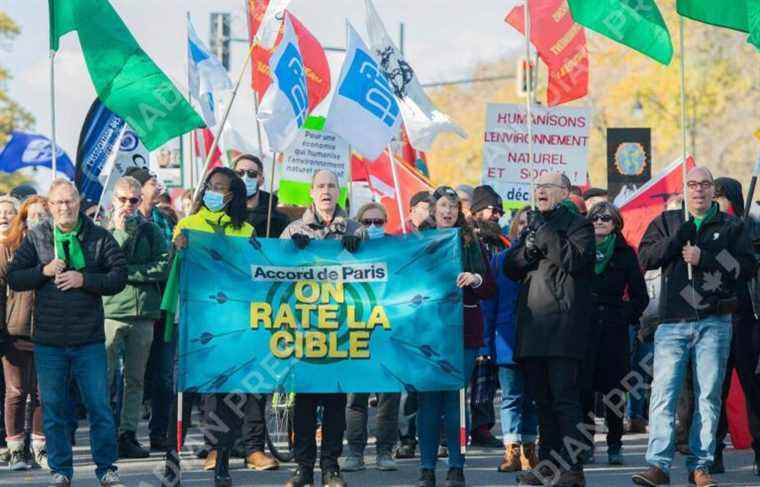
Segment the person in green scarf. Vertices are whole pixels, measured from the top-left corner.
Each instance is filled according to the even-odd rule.
[[[580,385],[583,417],[587,420],[593,416],[594,393],[608,394],[614,389],[619,387],[629,370],[629,326],[637,323],[649,301],[644,279],[634,251],[622,236],[623,220],[619,211],[610,202],[599,202],[590,209],[588,219],[593,224],[596,246],[596,257],[592,287],[592,307],[590,333],[582,366]],[[607,428],[608,464],[620,466],[623,462],[622,448],[623,417],[607,403],[605,409]],[[593,443],[584,458],[585,463],[592,463],[593,459]],[[588,427],[593,428],[593,424],[589,421]]]

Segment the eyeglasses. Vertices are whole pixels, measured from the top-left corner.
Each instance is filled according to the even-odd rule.
[[[563,189],[565,189],[565,187],[561,185],[552,183],[541,183],[543,184],[538,184],[535,186],[536,190],[540,190],[541,189],[546,190],[554,188]]]
[[[49,203],[49,204],[56,207],[62,207],[64,206],[68,207],[72,207],[76,205],[77,201],[75,200],[58,200],[52,201],[52,199]]]
[[[597,214],[590,217],[590,218],[592,222],[596,222],[599,221],[604,223],[608,223],[612,220],[612,216],[605,214]]]
[[[259,172],[256,170],[236,170],[236,173],[242,178],[246,176],[250,178],[254,179],[259,177]]]
[[[711,188],[712,187],[714,183],[711,181],[706,180],[704,181],[689,181],[687,182],[687,186],[689,190],[695,190],[699,188],[703,190],[707,190]]]
[[[367,226],[375,225],[377,226],[381,226],[385,225],[386,221],[383,219],[362,219],[361,221],[362,225]]]
[[[141,198],[137,197],[117,197],[117,199],[121,204],[125,204],[128,203],[132,205],[136,205],[141,202]]]

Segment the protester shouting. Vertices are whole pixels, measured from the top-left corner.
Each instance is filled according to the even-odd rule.
[[[29,229],[50,220],[46,198],[39,196],[31,196],[21,205],[17,216],[13,220],[5,238],[0,246],[0,333],[4,338],[5,353],[2,359],[4,379],[6,385],[4,419],[7,443],[10,451],[9,467],[11,471],[28,469],[34,466],[48,468],[46,443],[43,428],[43,413],[40,405],[34,360],[34,347],[31,340],[32,332],[32,315],[34,300],[34,291],[15,292],[7,288],[7,269],[14,253],[20,246]],[[27,399],[31,395],[30,408],[32,445],[32,456],[28,462],[25,453],[25,423]]]
[[[505,450],[504,457],[497,469],[501,472],[513,472],[535,468],[537,461],[535,443],[537,435],[537,420],[534,402],[526,393],[526,377],[515,360],[516,342],[516,306],[521,284],[508,278],[502,271],[509,249],[496,254],[491,259],[491,269],[496,277],[497,294],[492,298],[482,301],[484,328],[484,347],[480,355],[490,357],[497,366],[498,380],[501,387],[501,417],[502,439]],[[509,235],[510,242],[516,243],[527,224],[527,215],[531,207],[527,206],[518,211],[512,219]]]
[[[322,473],[322,484],[327,487],[342,487],[347,485],[341,474],[338,460],[342,452],[343,435],[346,428],[346,394],[336,393],[298,393],[295,398],[294,421],[295,460],[299,467],[285,485],[289,487],[302,487],[312,484],[317,453],[316,436],[317,423],[316,410],[318,405],[323,405],[321,455],[320,466]],[[304,213],[302,218],[291,223],[281,234],[280,239],[291,239],[297,249],[305,249],[311,240],[341,240],[343,248],[350,252],[356,252],[362,239],[366,236],[366,230],[354,220],[349,219],[345,211],[338,206],[339,188],[337,174],[328,170],[318,170],[312,177],[310,193],[313,203]]]
[[[116,434],[113,415],[108,400],[104,322],[102,296],[116,294],[123,290],[127,281],[127,267],[124,255],[115,239],[106,231],[79,212],[79,195],[75,186],[67,180],[57,179],[51,185],[48,198],[53,220],[30,229],[10,262],[8,269],[8,283],[13,291],[35,291],[33,327],[34,357],[44,413],[44,430],[47,443],[49,467],[53,476],[51,486],[66,487],[70,485],[73,472],[71,446],[66,424],[70,415],[68,398],[69,376],[74,377],[90,420],[92,451],[97,476],[102,486],[122,486],[114,464],[117,458]]]
[[[582,446],[583,436],[577,425],[582,421],[578,378],[588,332],[588,318],[591,308],[591,289],[594,270],[594,232],[591,224],[578,214],[574,204],[568,201],[570,182],[566,176],[555,173],[545,173],[536,180],[534,196],[537,210],[530,213],[529,224],[522,238],[507,255],[503,268],[508,277],[522,284],[517,304],[517,346],[515,355],[528,379],[526,384],[529,395],[536,401],[541,438],[539,444],[539,465],[531,471],[520,475],[520,483],[526,485],[543,485],[544,481],[554,480],[553,485],[565,487],[586,485],[582,465],[575,451],[571,452],[565,446],[567,440]]]
[[[466,221],[457,192],[449,187],[443,186],[436,189],[433,195],[434,204],[431,224],[437,229],[460,228],[462,233],[462,249],[463,271],[457,276],[456,285],[463,290],[464,316],[464,366],[463,375],[466,381],[471,376],[477,354],[483,343],[483,320],[479,302],[494,296],[496,292],[496,286],[485,257],[485,253],[472,228]],[[460,442],[460,403],[458,391],[418,392],[418,408],[417,417],[421,462],[421,474],[419,482],[420,487],[432,487],[436,485],[435,468],[436,467],[442,415],[449,451],[449,467],[446,484],[450,487],[465,486],[464,467],[465,459],[461,451]]]
[[[278,202],[276,196],[263,190],[265,182],[264,167],[259,157],[249,154],[244,154],[235,158],[233,162],[233,168],[242,179],[246,188],[248,216],[248,222],[252,225],[259,236],[264,237],[278,238],[288,224],[287,216],[277,210]]]
[[[368,439],[368,406],[370,394],[362,393],[349,394],[347,399],[348,405],[346,415],[347,430],[346,435],[349,453],[342,463],[342,470],[346,472],[358,471],[365,469],[364,452]],[[398,436],[400,393],[378,393],[377,398],[377,435],[376,446],[377,450],[376,465],[379,470],[388,471],[397,470],[397,466],[392,454]],[[379,239],[385,236],[385,225],[387,221],[387,213],[384,207],[378,203],[371,202],[361,206],[356,215],[357,219],[365,229],[369,240]]]
[[[604,404],[607,429],[608,464],[613,465],[623,464],[622,445],[625,389],[622,382],[629,369],[629,339],[628,326],[637,323],[649,300],[644,279],[635,253],[622,236],[623,220],[619,211],[610,203],[603,201],[592,206],[587,219],[593,224],[596,243],[596,260],[592,291],[592,311],[590,317],[590,334],[582,367],[581,388],[583,415],[589,434],[595,430],[594,397],[595,391],[605,396]],[[593,437],[589,436],[586,441],[590,448],[585,453],[593,456]]]
[[[181,220],[175,228],[174,245],[178,252],[188,246],[188,240],[181,230],[191,230],[210,233],[221,232],[228,236],[251,237],[255,235],[254,229],[247,221],[245,184],[235,172],[228,168],[218,167],[210,172],[203,184],[198,200],[195,204],[191,215]],[[220,393],[210,395],[209,412],[213,412],[225,427],[220,431],[215,431],[210,439],[214,449],[208,454],[214,465],[214,482],[216,487],[230,487],[232,482],[229,472],[229,458],[234,441],[241,427],[243,418],[238,412],[239,405],[226,394]],[[172,420],[169,424],[167,439],[168,446],[163,482],[165,486],[178,486],[180,465],[177,449],[177,423]],[[199,395],[187,392],[184,396],[182,412],[182,439],[186,436],[193,404],[199,400]],[[162,309],[167,309],[166,303],[176,297],[178,290],[178,273],[173,267],[172,272],[173,279],[169,281],[162,305]],[[176,418],[178,407],[176,397],[172,407],[171,419]],[[173,338],[174,330],[170,326],[164,338]],[[177,266],[177,256],[172,266]]]
[[[688,171],[686,178],[686,208],[688,219],[684,219],[684,210],[665,211],[650,223],[640,245],[639,258],[644,269],[662,268],[663,282],[660,299],[660,323],[655,334],[654,368],[650,412],[649,442],[646,457],[649,469],[632,476],[633,483],[647,486],[668,484],[674,449],[676,407],[688,362],[692,360],[698,411],[691,424],[690,455],[687,460],[690,481],[700,487],[716,485],[708,470],[714,459],[715,437],[721,405],[721,389],[731,342],[731,314],[737,309],[737,278],[746,279],[753,275],[756,265],[748,237],[740,221],[719,210],[718,204],[713,202],[714,182],[711,172],[701,166]]]
[[[168,273],[168,261],[167,244],[160,228],[137,210],[143,197],[141,183],[133,177],[125,176],[116,181],[112,197],[113,209],[108,228],[126,256],[128,273],[128,284],[120,294],[104,298],[106,342],[109,387],[111,391],[119,359],[123,359],[123,397],[120,415],[118,447],[120,458],[146,458],[151,453],[139,444],[136,433],[141,410],[146,367],[154,338],[154,322],[160,318],[160,284],[166,281]]]

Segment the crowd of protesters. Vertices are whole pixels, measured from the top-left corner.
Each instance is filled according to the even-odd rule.
[[[498,472],[516,472],[519,485],[585,486],[584,466],[597,460],[594,443],[597,414],[606,422],[607,463],[624,465],[623,434],[648,432],[647,470],[632,475],[634,485],[668,485],[675,450],[685,454],[690,483],[703,487],[718,485],[712,475],[722,473],[727,422],[725,403],[734,368],[745,392],[757,476],[760,459],[760,378],[756,373],[760,351],[760,286],[757,280],[758,226],[745,216],[741,185],[731,178],[714,178],[706,168],[696,168],[687,173],[684,199],[675,201],[650,224],[637,250],[623,237],[623,219],[602,188],[592,188],[581,194],[563,174],[545,173],[535,182],[534,207],[515,208],[507,221],[502,198],[489,186],[446,186],[412,195],[404,224],[411,233],[460,228],[463,266],[455,284],[463,291],[463,348],[469,398],[466,414],[470,445],[504,450]],[[265,191],[264,167],[258,156],[241,155],[230,168],[213,168],[196,194],[190,189],[174,204],[148,169],[131,168],[115,183],[107,216],[96,206],[82,201],[74,184],[56,179],[45,198],[22,186],[0,199],[0,259],[3,414],[0,457],[11,470],[50,469],[52,487],[69,487],[73,474],[72,448],[78,421],[86,415],[90,428],[90,449],[101,486],[122,487],[116,463],[119,458],[147,458],[152,450],[164,453],[163,486],[177,487],[181,484],[179,444],[190,429],[193,407],[201,409],[205,445],[199,451],[216,487],[231,486],[230,458],[242,457],[245,468],[262,471],[281,468],[279,462],[266,452],[265,394],[247,394],[233,404],[225,394],[185,393],[180,407],[175,385],[177,334],[174,318],[185,229],[246,237],[288,239],[298,253],[313,240],[338,239],[346,252],[358,252],[364,240],[389,238],[387,209],[372,201],[359,208],[353,220],[339,204],[338,176],[325,170],[313,174],[310,206],[295,220],[280,210],[276,196]],[[460,398],[458,390],[367,394],[295,394],[292,438],[295,467],[287,487],[313,486],[318,452],[322,486],[343,487],[351,478],[343,473],[366,470],[369,407],[376,408],[376,468],[397,471],[396,459],[420,458],[419,487],[435,487],[437,458],[448,457],[447,487],[465,486],[465,458],[460,443]],[[142,415],[148,417],[149,445],[140,444],[137,433]],[[205,427],[212,417],[226,426],[221,430]],[[181,407],[182,432],[175,420]]]

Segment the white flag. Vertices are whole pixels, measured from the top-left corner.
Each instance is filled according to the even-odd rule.
[[[191,97],[197,100],[201,107],[203,117],[208,127],[216,126],[215,107],[216,103],[214,91],[231,90],[233,86],[227,72],[221,62],[210,52],[197,35],[190,20],[188,18],[188,62],[190,91]]]
[[[282,40],[272,56],[269,64],[273,79],[264,96],[259,110],[258,117],[267,135],[270,148],[274,151],[285,151],[295,140],[299,129],[303,126],[308,114],[308,94],[305,70],[302,57],[290,19],[286,16],[284,34]]]
[[[255,39],[261,47],[268,50],[273,48],[283,20],[285,16],[285,11],[291,0],[269,0],[266,10],[262,18],[258,31],[255,36]]]
[[[374,160],[383,152],[393,136],[397,134],[400,121],[400,109],[389,82],[381,70],[369,49],[349,23],[348,26],[348,48],[337,87],[333,97],[324,130],[338,135],[348,142],[352,148],[369,160]]]
[[[412,68],[405,60],[387,33],[381,20],[370,0],[366,0],[367,18],[367,23],[370,45],[390,83],[399,102],[405,126],[412,146],[417,150],[428,151],[437,135],[443,132],[453,132],[466,139],[467,133],[445,114],[438,111],[424,92]]]

